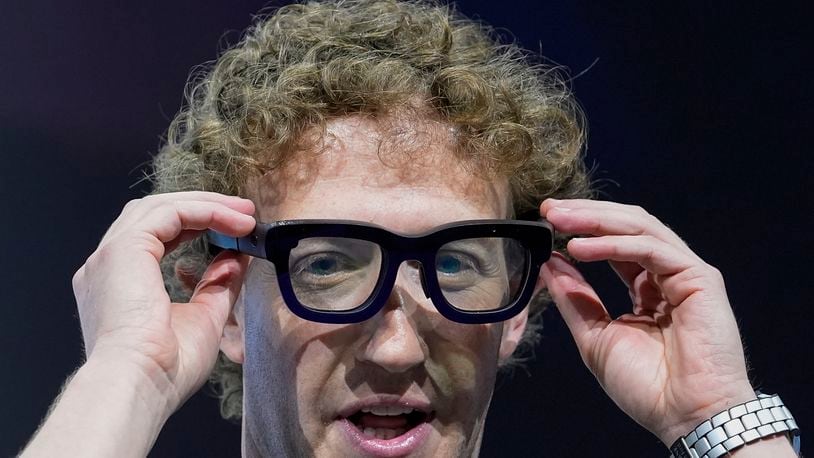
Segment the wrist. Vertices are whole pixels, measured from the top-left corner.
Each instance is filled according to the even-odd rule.
[[[109,356],[103,352],[95,352],[76,373],[74,378],[84,377],[88,384],[98,385],[112,396],[123,401],[127,400],[133,403],[133,407],[156,418],[162,419],[162,424],[181,404],[175,385],[165,371],[141,355],[129,355],[113,351]]]
[[[662,431],[656,434],[668,448],[677,440],[686,435],[702,423],[717,414],[739,404],[755,399],[755,391],[747,381],[733,386],[727,393],[723,393],[713,402],[706,404],[678,417],[672,422]]]
[[[756,398],[733,406],[714,415],[694,428],[687,434],[680,437],[669,447],[672,458],[716,458],[743,449],[746,445],[748,450],[739,456],[794,456],[795,450],[799,450],[799,429],[792,415],[779,396],[756,393]],[[777,437],[783,437],[785,444],[777,441]]]
[[[24,452],[22,456],[146,456],[165,422],[174,410],[174,403],[170,402],[171,385],[160,377],[151,377],[142,369],[125,360],[109,360],[100,356],[90,358],[69,380],[44,423]]]
[[[797,454],[794,451],[788,439],[785,434],[777,434],[775,436],[764,438],[732,451],[731,455],[736,458],[761,458],[769,456],[776,458],[797,458]]]
[[[109,345],[95,345],[93,351],[77,373],[84,372],[90,373],[101,379],[109,378],[111,383],[117,384],[121,381],[128,382],[120,387],[125,390],[131,390],[143,400],[145,405],[149,404],[149,409],[168,417],[183,403],[186,397],[181,395],[175,380],[170,372],[144,353],[126,347]]]

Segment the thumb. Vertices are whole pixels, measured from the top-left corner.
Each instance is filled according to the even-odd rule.
[[[540,275],[571,333],[583,358],[587,355],[587,351],[591,346],[591,342],[597,331],[601,330],[610,323],[611,319],[603,303],[594,290],[577,269],[566,260],[561,254],[554,252],[549,260],[543,265]]]

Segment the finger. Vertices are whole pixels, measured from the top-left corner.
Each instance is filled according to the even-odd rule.
[[[165,243],[165,253],[169,253],[175,250],[179,246],[183,243],[188,241],[193,240],[201,236],[202,232],[199,230],[182,230],[180,234],[176,238],[169,242]]]
[[[195,191],[152,195],[144,198],[130,201],[125,206],[121,214],[108,230],[102,240],[114,237],[135,225],[157,209],[183,202],[208,202],[221,205],[243,214],[254,215],[255,207],[251,200],[209,192]]]
[[[202,191],[186,191],[180,192],[153,194],[130,202],[125,206],[130,208],[134,211],[141,207],[154,207],[166,202],[183,201],[197,201],[219,203],[239,211],[250,214],[254,212],[254,203],[249,199],[212,192]]]
[[[637,263],[650,272],[659,275],[671,275],[682,271],[697,263],[697,259],[688,255],[670,244],[651,236],[634,236],[620,235],[618,236],[605,236],[589,238],[576,238],[569,241],[567,248],[570,255],[581,261],[596,261],[607,260]]]
[[[610,260],[609,264],[616,274],[629,289],[633,286],[635,280],[644,269],[643,267],[636,263],[632,262],[623,262]]]
[[[159,260],[165,253],[165,245],[175,240],[185,231],[200,231],[208,229],[212,229],[234,237],[246,235],[255,227],[256,222],[252,216],[234,210],[219,203],[195,201],[173,201],[163,203],[125,230],[110,234],[109,239],[104,241],[102,245],[111,243],[115,240],[124,239],[135,248],[145,248]],[[146,246],[138,244],[139,241],[145,242]]]
[[[710,304],[716,307],[722,304],[728,304],[727,294],[723,277],[717,269],[705,263],[693,265],[693,266],[674,275],[666,276],[656,276],[655,281],[669,303],[677,306],[692,296],[699,295],[700,303]]]
[[[590,350],[594,336],[611,322],[611,318],[599,297],[577,269],[573,266],[561,255],[555,252],[550,259],[543,266],[541,270],[541,277],[575,340],[581,354],[586,358]]]
[[[670,309],[674,306],[663,293],[663,290],[657,282],[658,276],[642,269],[642,274],[638,275],[634,280],[629,290],[629,294],[633,305],[633,313],[636,315],[642,315],[646,314],[652,316],[656,314],[665,315],[669,313]]]
[[[649,312],[657,311],[662,306],[663,298],[659,289],[654,281],[655,275],[647,271],[637,263],[631,262],[608,261],[612,268],[627,287],[631,301],[633,305],[633,313],[637,315],[642,314],[646,311]]]
[[[645,212],[642,208],[638,206],[609,201],[590,199],[562,199],[546,198],[541,204],[541,210],[548,210],[555,207],[565,207],[573,209],[597,209],[601,208],[612,209],[626,209],[632,212]]]
[[[148,310],[150,304],[169,300],[158,263],[165,253],[165,243],[171,242],[185,230],[199,230],[210,228],[235,236],[248,234],[256,224],[252,216],[234,210],[219,203],[194,201],[171,201],[163,204],[131,226],[101,243],[85,264],[83,276],[94,280],[97,300],[88,306],[97,309],[96,304],[116,304],[138,309],[139,313],[154,313]],[[101,311],[88,311],[99,315],[103,322],[109,307],[101,307]],[[119,301],[123,297],[129,298],[124,302]],[[118,285],[114,289],[109,285]]]
[[[248,257],[228,250],[219,254],[207,268],[190,299],[190,304],[195,304],[205,310],[210,318],[214,335],[220,336],[234,304],[238,297],[249,262]]]
[[[246,235],[254,229],[256,221],[252,216],[232,209],[219,203],[195,201],[187,201],[183,202],[171,202],[159,207],[144,219],[144,225],[155,228],[153,233],[164,243],[174,240],[184,231],[200,231],[211,229],[235,237]]]
[[[683,240],[662,222],[639,207],[609,202],[582,200],[554,201],[546,200],[541,207],[541,213],[559,231],[567,234],[604,235],[650,235],[682,248],[689,253],[693,253]]]

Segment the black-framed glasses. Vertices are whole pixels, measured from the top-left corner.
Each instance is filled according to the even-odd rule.
[[[443,316],[455,322],[473,324],[505,321],[521,311],[531,300],[541,265],[552,255],[553,228],[547,221],[485,220],[460,221],[440,226],[419,235],[398,234],[376,225],[348,220],[290,220],[271,223],[258,223],[253,233],[236,239],[210,230],[207,234],[211,245],[266,259],[274,264],[282,297],[291,311],[303,319],[325,323],[348,323],[361,322],[374,316],[386,303],[394,285],[399,268],[405,262],[417,270],[424,293]]]

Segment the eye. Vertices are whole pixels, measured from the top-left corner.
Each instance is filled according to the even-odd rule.
[[[329,276],[337,273],[350,267],[348,262],[344,261],[337,256],[327,253],[322,253],[309,256],[305,259],[297,263],[297,272],[315,276]]]
[[[311,262],[308,266],[306,266],[305,270],[317,275],[328,275],[335,272],[338,264],[336,260],[331,258],[323,257],[325,258],[316,259]]]
[[[446,253],[442,254],[439,254],[436,259],[436,270],[440,273],[447,275],[452,275],[459,274],[464,271],[472,269],[473,265],[473,261],[468,256],[459,254]]]

